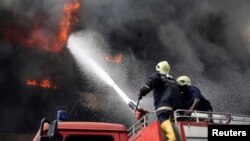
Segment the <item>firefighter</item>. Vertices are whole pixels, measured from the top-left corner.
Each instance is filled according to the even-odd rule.
[[[201,94],[201,92],[196,86],[192,85],[191,80],[188,76],[181,76],[176,79],[176,80],[180,88],[181,92],[182,93],[184,102],[183,107],[184,109],[188,109],[190,111],[187,111],[183,114],[187,115],[191,115],[191,110],[207,111],[211,111],[213,110],[211,105],[209,101]]]
[[[168,140],[169,141],[176,141],[176,136],[172,125],[172,121],[171,118],[174,110],[181,107],[181,96],[177,83],[169,73],[170,69],[170,66],[167,61],[160,61],[156,66],[156,72],[153,73],[153,75],[149,77],[148,81],[146,81],[145,85],[141,88],[138,95],[138,100],[142,99],[142,97],[147,95],[152,89],[153,91],[154,105],[155,107],[158,120],[160,121],[162,130],[164,131]]]

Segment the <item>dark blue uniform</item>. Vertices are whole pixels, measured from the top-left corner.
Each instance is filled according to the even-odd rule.
[[[183,92],[184,106],[183,104],[184,108],[185,109],[189,109],[192,105],[195,99],[200,99],[200,101],[198,105],[194,110],[205,111],[211,111],[213,110],[211,105],[209,101],[206,99],[204,97],[201,93],[199,89],[196,87],[192,85],[188,85],[190,86],[184,86],[183,88]]]
[[[140,93],[143,97],[144,96],[150,92],[152,90],[153,90],[154,104],[155,108],[157,111],[157,116],[161,123],[166,120],[170,118],[168,117],[172,114],[173,110],[175,110],[181,107],[182,101],[182,97],[179,89],[178,86],[173,78],[169,76],[163,75],[158,73],[154,73],[148,80],[145,84],[140,90]],[[162,107],[167,107],[169,108],[168,110],[164,109],[160,110],[158,109]],[[172,111],[171,109],[172,107]]]

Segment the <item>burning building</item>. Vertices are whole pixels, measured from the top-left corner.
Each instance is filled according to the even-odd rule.
[[[23,1],[23,3],[12,1],[12,7],[9,9],[1,9],[0,36],[1,53],[8,53],[1,55],[1,71],[0,75],[2,80],[1,83],[1,115],[1,127],[0,131],[25,131],[30,132],[38,125],[33,123],[38,122],[44,115],[54,119],[55,113],[55,108],[59,105],[63,105],[70,106],[75,98],[77,91],[77,78],[79,74],[73,62],[64,47],[66,44],[69,33],[75,29],[79,20],[79,15],[80,3],[76,0],[71,1],[64,1],[59,14],[58,12],[58,21],[54,25],[49,17],[48,13],[44,7],[47,6],[45,1],[36,2],[31,0],[30,6],[35,6],[35,10],[29,7],[23,9],[22,13],[18,13],[19,8],[24,8],[22,4],[28,4],[28,1]],[[68,101],[64,101],[64,97],[68,97]],[[24,14],[31,14],[30,17]],[[23,18],[19,16],[23,14]],[[12,120],[12,124],[8,123]]]

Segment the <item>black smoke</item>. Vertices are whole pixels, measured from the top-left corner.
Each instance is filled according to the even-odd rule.
[[[129,61],[124,62],[123,66],[118,74],[125,74],[126,78],[117,78],[117,81],[126,81],[119,83],[136,84],[131,86],[129,84],[130,89],[138,89],[146,78],[154,69],[155,64],[161,60],[168,60],[171,66],[171,74],[176,77],[184,74],[190,76],[194,84],[200,87],[205,97],[210,100],[213,105],[215,111],[224,112],[231,112],[237,114],[250,114],[248,101],[250,97],[248,93],[249,89],[249,67],[250,63],[249,59],[250,55],[249,40],[249,19],[248,15],[250,4],[248,0],[241,0],[236,2],[232,0],[214,1],[202,1],[194,0],[190,1],[170,0],[159,0],[155,1],[147,0],[139,0],[135,1],[131,0],[126,1],[120,0],[106,0],[102,1],[96,0],[86,0],[81,15],[81,20],[85,27],[100,32],[108,41],[111,49],[110,53],[117,52],[122,52],[126,54]],[[133,94],[129,97],[135,97]],[[138,74],[137,72],[143,72]]]
[[[167,60],[171,66],[171,74],[175,77],[185,74],[190,76],[194,84],[198,86],[206,98],[211,101],[215,111],[250,115],[249,104],[250,95],[249,94],[250,88],[248,83],[250,79],[250,20],[248,15],[250,6],[250,2],[246,0],[223,0],[219,1],[213,0],[202,1],[196,0],[183,1],[176,0],[80,0],[81,4],[79,29],[97,32],[104,37],[107,44],[101,49],[107,54],[113,55],[119,53],[123,53],[123,59],[120,65],[110,63],[106,69],[122,89],[126,91],[131,99],[136,99],[136,93],[150,73],[154,72],[154,67],[158,61]],[[101,81],[95,80],[86,73],[79,71],[72,57],[66,48],[59,54],[48,53],[34,47],[32,49],[11,43],[0,40],[0,57],[1,115],[0,122],[4,130],[30,131],[35,129],[33,123],[38,121],[44,115],[51,119],[54,117],[55,107],[59,105],[68,105],[70,111],[76,100],[78,102],[72,112],[73,120],[87,120],[119,122],[129,125],[134,121],[133,113],[129,114],[129,110],[116,94]],[[49,34],[54,32],[58,25],[64,4],[71,0],[42,0],[38,1],[32,0],[1,0],[0,5],[0,31],[12,27],[19,27],[29,35],[29,27],[39,19]],[[23,82],[30,77],[39,79],[47,75],[59,87],[55,90],[46,90],[24,86]],[[153,110],[151,95],[142,100],[141,105]],[[7,118],[15,121],[11,125],[7,124]],[[23,120],[30,121],[29,125],[23,124]],[[39,114],[33,111],[40,111]],[[15,117],[19,116],[20,120]]]

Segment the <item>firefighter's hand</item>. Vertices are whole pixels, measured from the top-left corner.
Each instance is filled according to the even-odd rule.
[[[139,93],[138,96],[138,100],[141,100],[143,96],[141,96],[143,95]]]
[[[184,114],[184,115],[189,116],[191,116],[192,112],[190,111],[186,111]]]
[[[138,121],[139,120],[142,118],[142,113],[137,110],[135,112],[135,117]]]
[[[139,120],[145,115],[149,112],[141,108],[138,108],[135,112],[135,116],[137,120]]]

